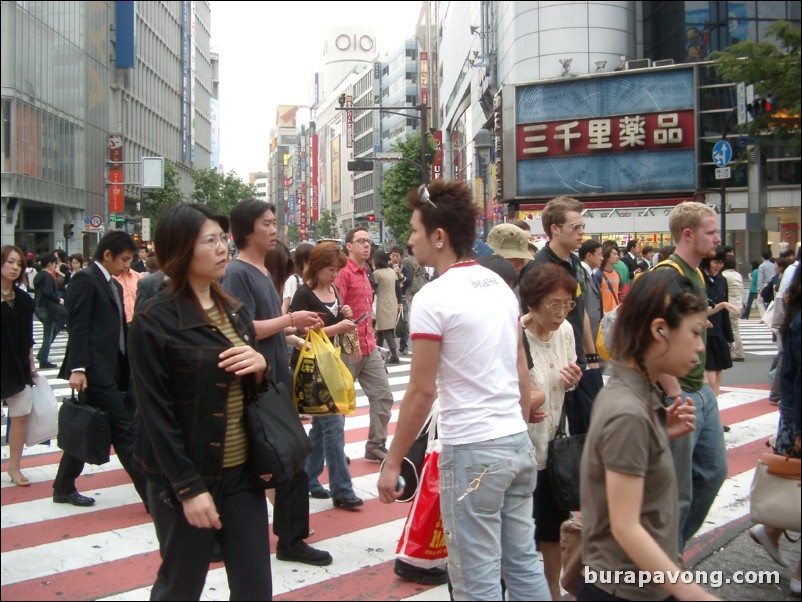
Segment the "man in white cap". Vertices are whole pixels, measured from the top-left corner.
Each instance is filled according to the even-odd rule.
[[[532,256],[529,250],[529,240],[528,233],[514,224],[508,223],[495,225],[487,236],[487,243],[495,254],[499,255],[507,260],[514,266],[516,273],[520,273],[527,263],[532,260]]]

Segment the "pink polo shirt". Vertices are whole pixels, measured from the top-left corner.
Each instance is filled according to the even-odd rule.
[[[361,269],[350,257],[346,266],[340,270],[335,282],[341,296],[343,304],[349,305],[352,310],[352,319],[356,320],[368,311],[370,316],[357,326],[359,337],[361,352],[364,356],[370,354],[376,347],[372,323],[372,303],[373,293],[365,265]]]
[[[123,289],[123,304],[127,323],[130,323],[133,318],[137,288],[139,280],[146,276],[146,273],[140,273],[130,268],[120,276],[113,276],[121,285]]]

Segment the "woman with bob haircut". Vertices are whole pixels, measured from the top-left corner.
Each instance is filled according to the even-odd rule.
[[[592,417],[584,446],[580,475],[580,489],[582,520],[582,558],[586,575],[595,575],[594,579],[580,583],[577,600],[660,600],[670,596],[682,600],[717,600],[696,583],[670,582],[668,572],[678,571],[678,500],[676,479],[669,441],[689,434],[694,430],[695,414],[691,399],[678,397],[670,407],[663,406],[664,394],[655,386],[661,373],[681,378],[700,363],[699,354],[704,351],[703,334],[707,319],[707,303],[695,290],[691,281],[672,270],[657,270],[637,279],[619,309],[612,343],[613,375],[594,401]],[[616,583],[613,571],[662,573],[662,583],[636,584]]]
[[[345,416],[338,414],[313,416],[309,437],[312,448],[306,464],[310,495],[318,499],[332,499],[333,507],[354,510],[364,504],[363,500],[355,495],[344,449],[344,430]],[[307,310],[317,312],[323,320],[323,331],[331,340],[356,329],[356,324],[351,320],[352,312],[348,305],[343,305],[334,281],[339,271],[347,262],[345,254],[335,243],[325,242],[312,248],[305,274],[306,281],[298,288],[290,306],[291,311]],[[324,458],[329,472],[330,490],[326,490],[318,480],[323,470]],[[293,353],[291,365],[297,364],[300,353],[297,348]]]
[[[241,303],[223,292],[218,282],[228,264],[228,220],[203,204],[182,204],[168,209],[161,217],[155,237],[157,258],[168,280],[166,289],[142,304],[131,323],[128,345],[140,424],[135,452],[148,478],[147,495],[163,559],[150,595],[152,600],[200,599],[216,539],[220,546],[232,599],[270,599],[272,594],[267,506],[263,490],[252,486],[247,470],[248,442],[243,420],[244,404],[256,396],[266,377],[267,360],[252,346],[256,338],[251,320]]]
[[[559,425],[566,392],[575,389],[582,375],[577,359],[573,329],[566,318],[574,307],[577,281],[558,265],[549,262],[535,266],[526,273],[520,288],[521,302],[530,310],[521,319],[524,335],[524,347],[529,350],[530,363],[529,376],[532,387],[528,432],[536,451],[537,471],[537,483],[534,493],[535,540],[543,557],[544,571],[554,600],[560,598],[560,575],[561,569],[560,526],[569,516],[569,512],[561,509],[556,503],[547,468],[549,442],[555,438]]]
[[[518,325],[519,305],[514,293],[499,275],[477,264],[472,255],[478,211],[469,188],[460,181],[439,180],[407,196],[412,212],[410,245],[421,264],[435,268],[439,276],[417,292],[409,330],[415,343],[409,383],[402,402],[396,434],[377,483],[381,502],[390,504],[403,493],[397,487],[402,460],[421,429],[436,397],[439,403],[438,434],[442,447],[440,458],[440,503],[444,532],[448,547],[448,571],[455,600],[500,600],[502,574],[511,600],[546,600],[551,598],[535,548],[531,498],[536,484],[535,453],[527,432],[525,417],[529,417],[530,389],[521,330]]]

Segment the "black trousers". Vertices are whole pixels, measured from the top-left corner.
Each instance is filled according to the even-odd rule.
[[[160,545],[162,561],[151,594],[151,600],[199,600],[204,587],[215,540],[219,542],[227,576],[231,600],[272,600],[272,585],[267,504],[263,490],[254,489],[250,484],[243,466],[224,469],[221,480],[211,492],[223,526],[221,530],[195,528],[187,522],[181,503],[168,496],[170,501],[164,501],[161,494],[166,488],[161,482],[148,480],[147,487],[151,513]]]
[[[113,385],[104,387],[90,384],[85,393],[89,404],[106,412],[111,431],[111,440],[121,464],[131,479],[141,499],[147,504],[147,498],[145,477],[133,462],[133,455],[135,432],[133,421],[133,416],[126,406],[126,394]],[[60,462],[57,474],[53,484],[54,495],[68,495],[76,491],[75,481],[84,468],[84,462],[65,452]]]
[[[287,485],[276,488],[273,530],[278,539],[277,549],[290,550],[308,536],[309,528],[309,499],[308,476],[302,469]]]

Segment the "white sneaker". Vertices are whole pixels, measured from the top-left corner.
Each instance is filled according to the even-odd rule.
[[[766,531],[764,525],[756,525],[749,530],[749,535],[755,542],[760,544],[774,561],[784,567],[788,567],[787,562],[782,557],[778,548],[773,544]]]

